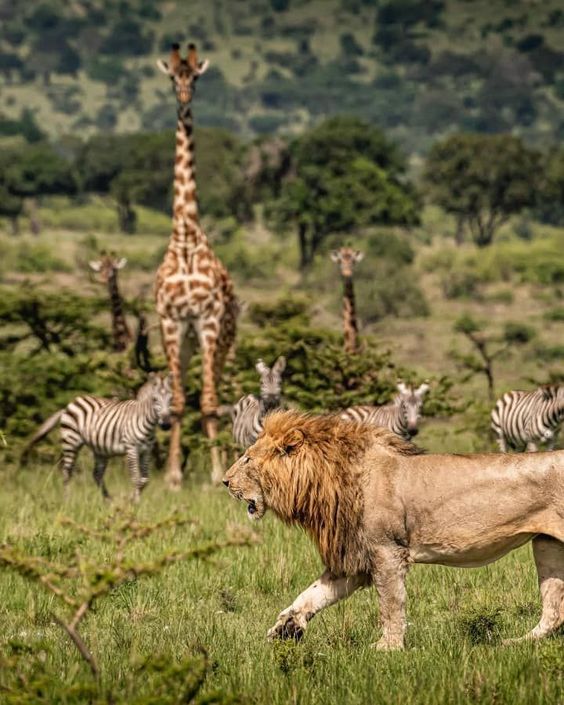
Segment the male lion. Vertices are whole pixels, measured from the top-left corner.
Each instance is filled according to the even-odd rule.
[[[267,415],[262,435],[225,474],[224,483],[234,497],[247,501],[249,518],[260,519],[269,507],[286,523],[301,525],[313,537],[327,570],[282,613],[268,633],[269,638],[301,638],[310,619],[322,609],[353,593],[356,589],[373,584],[379,595],[382,635],[375,647],[382,649],[403,649],[406,625],[405,606],[405,578],[410,563],[434,563],[462,567],[483,566],[532,539],[542,601],[542,615],[538,625],[523,638],[538,639],[557,629],[564,621],[564,451],[519,455],[493,454],[456,455],[452,454],[426,455],[385,429],[344,421],[335,416],[315,417],[288,410]]]

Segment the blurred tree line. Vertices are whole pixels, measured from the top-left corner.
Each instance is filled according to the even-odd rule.
[[[198,188],[202,214],[218,219],[230,217],[242,223],[251,221],[259,209],[273,229],[286,233],[292,227],[298,239],[301,269],[309,268],[324,241],[333,234],[345,235],[376,224],[410,226],[418,224],[424,198],[453,214],[458,222],[457,238],[461,240],[467,232],[481,248],[491,243],[499,226],[512,216],[527,209],[533,217],[550,224],[564,224],[564,149],[542,153],[527,146],[519,137],[508,135],[454,134],[436,143],[427,155],[419,182],[415,185],[409,175],[405,158],[381,130],[352,116],[330,118],[295,138],[261,137],[247,144],[223,128],[198,128],[195,132]],[[50,144],[28,111],[19,121],[0,121],[0,215],[11,219],[13,232],[17,233],[19,216],[26,210],[36,234],[41,226],[36,207],[44,195],[61,194],[83,198],[89,194],[103,194],[114,200],[120,231],[133,234],[136,228],[136,205],[171,213],[174,140],[173,131],[132,134],[97,134],[84,141],[70,136]]]

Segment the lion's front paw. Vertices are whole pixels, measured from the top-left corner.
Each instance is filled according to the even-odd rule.
[[[267,640],[282,639],[292,639],[296,641],[301,640],[304,635],[307,624],[306,619],[297,614],[290,612],[282,612],[279,616],[275,624],[267,633]]]

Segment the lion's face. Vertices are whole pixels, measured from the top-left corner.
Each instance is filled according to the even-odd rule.
[[[259,466],[257,462],[257,458],[252,456],[252,447],[228,469],[223,479],[223,483],[228,488],[231,495],[237,499],[244,500],[247,504],[247,515],[250,520],[258,520],[262,518],[266,511],[266,507],[264,495],[259,476]]]

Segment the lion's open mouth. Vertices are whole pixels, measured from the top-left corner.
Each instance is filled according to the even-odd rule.
[[[247,511],[250,516],[254,515],[257,511],[256,503],[255,500],[250,499],[252,500],[247,500],[248,504]]]

